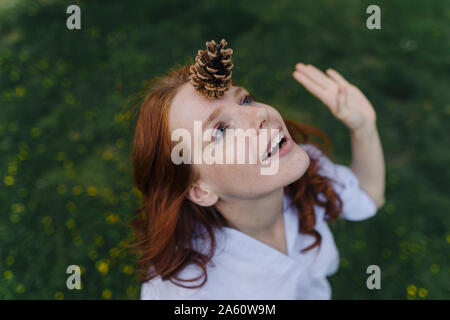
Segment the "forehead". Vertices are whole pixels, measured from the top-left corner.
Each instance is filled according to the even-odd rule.
[[[193,129],[195,120],[200,121],[205,121],[214,110],[225,107],[229,103],[235,99],[235,95],[240,93],[243,88],[241,87],[233,86],[223,94],[225,95],[218,99],[209,99],[200,95],[189,82],[181,86],[173,99],[169,111],[169,126],[170,132],[178,128]]]

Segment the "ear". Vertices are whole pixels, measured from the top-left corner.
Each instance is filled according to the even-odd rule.
[[[188,199],[201,206],[205,206],[206,207],[214,205],[218,200],[219,199],[218,195],[214,192],[203,186],[197,183],[194,183],[189,190],[188,194],[187,195]]]

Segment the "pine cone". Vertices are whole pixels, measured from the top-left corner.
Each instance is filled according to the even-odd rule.
[[[209,42],[206,42],[206,50],[198,50],[198,54],[195,59],[196,62],[190,67],[190,74],[189,78],[191,83],[197,91],[200,94],[210,99],[216,99],[222,97],[225,91],[231,87],[231,80],[233,64],[232,64],[231,59],[233,51],[231,48],[225,49],[227,43],[225,39],[222,39],[219,45],[213,40]]]

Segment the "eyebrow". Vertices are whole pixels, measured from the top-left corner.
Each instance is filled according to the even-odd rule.
[[[211,113],[208,117],[203,123],[202,130],[206,127],[222,113],[223,107],[219,107],[212,111]],[[238,88],[233,91],[235,91],[233,95],[234,97],[235,98],[239,96],[239,94],[243,91],[247,91],[242,87],[238,87]]]
[[[246,91],[245,90],[243,87],[239,87],[235,90],[234,95],[235,99],[242,91]]]
[[[206,127],[215,119],[220,115],[223,109],[223,107],[219,107],[214,110],[214,112],[213,110],[209,116],[203,123],[202,129],[204,130],[205,126]]]

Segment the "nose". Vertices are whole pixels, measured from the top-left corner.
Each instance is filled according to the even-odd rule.
[[[258,136],[261,129],[264,129],[266,127],[269,120],[269,114],[266,108],[257,106],[247,107],[241,107],[241,113],[240,117],[242,120],[242,127],[245,127],[247,129],[254,129]]]

